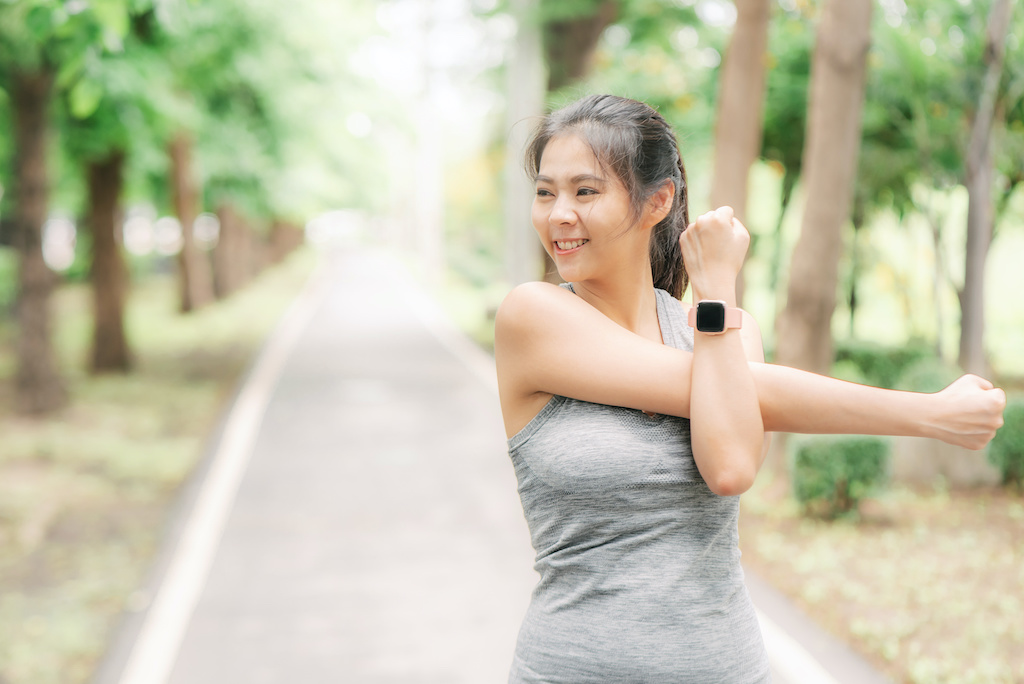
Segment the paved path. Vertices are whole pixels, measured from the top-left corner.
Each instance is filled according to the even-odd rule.
[[[150,609],[129,617],[97,677],[97,684],[229,684],[238,683],[481,684],[505,681],[518,626],[535,580],[529,541],[505,447],[490,361],[449,328],[392,258],[371,250],[349,250],[328,261],[254,368],[207,461],[185,497],[152,580]],[[873,673],[842,647],[824,637],[754,577],[752,592],[765,617],[766,635],[779,683],[877,682]],[[798,642],[827,657],[819,665]]]

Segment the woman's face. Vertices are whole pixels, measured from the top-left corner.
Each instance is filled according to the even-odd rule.
[[[547,143],[540,162],[532,211],[532,222],[546,250],[553,260],[561,277],[567,281],[582,281],[605,273],[623,258],[631,258],[631,252],[627,247],[640,240],[640,254],[646,254],[647,231],[631,230],[633,217],[628,192],[620,180],[601,166],[588,145],[576,135],[567,134],[556,137]]]

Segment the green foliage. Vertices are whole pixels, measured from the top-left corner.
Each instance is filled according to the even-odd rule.
[[[709,56],[723,53],[729,32],[725,28],[708,26],[699,20],[693,6],[660,0],[631,0],[621,2],[614,27],[624,44],[610,40],[608,31],[597,47],[593,73],[583,88],[574,84],[558,95],[556,105],[579,98],[585,92],[607,92],[642,100],[657,109],[675,128],[685,159],[693,148],[705,146],[712,136],[718,69]]]
[[[1004,425],[996,434],[988,449],[988,457],[991,463],[999,469],[1004,484],[1013,485],[1019,490],[1024,491],[1024,399],[1018,398],[1009,402],[1004,412]]]
[[[928,356],[910,364],[901,375],[898,384],[899,389],[917,392],[934,393],[942,390],[958,378],[961,372],[958,368],[933,356]]]
[[[867,384],[887,388],[895,388],[903,372],[912,364],[929,356],[931,351],[921,346],[911,345],[903,347],[887,347],[872,343],[853,340],[842,342],[836,345],[835,358],[836,362],[849,362],[858,368]]]
[[[17,256],[12,248],[0,247],[0,318],[13,307],[17,293],[17,279],[18,275]]]
[[[787,183],[793,184],[800,174],[806,125],[807,100],[814,32],[811,18],[799,13],[787,13],[775,17],[769,27],[769,57],[767,73],[761,156],[782,165]]]
[[[890,444],[881,438],[854,436],[806,438],[799,443],[794,452],[791,473],[793,494],[806,512],[829,518],[855,514],[861,500],[873,493],[886,481]]]

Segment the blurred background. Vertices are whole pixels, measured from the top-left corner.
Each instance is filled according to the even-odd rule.
[[[745,515],[760,544],[744,550],[766,574],[899,678],[909,681],[1024,681],[1024,663],[1011,647],[1022,642],[1024,421],[1016,395],[1024,385],[1024,9],[1012,0],[315,0],[8,0],[0,4],[0,682],[87,682],[118,613],[131,602],[169,503],[192,469],[234,384],[317,262],[317,252],[341,244],[383,244],[401,256],[458,325],[486,349],[493,343],[493,313],[508,289],[527,280],[554,278],[528,221],[532,189],[520,166],[523,143],[540,115],[588,93],[608,92],[648,101],[675,126],[688,170],[690,216],[730,203],[754,237],[742,281],[743,304],[759,320],[771,359],[876,385],[934,392],[965,370],[991,377],[1014,397],[999,447],[972,455],[910,440],[847,449],[862,475],[837,473],[823,491],[802,489],[797,461],[813,464],[815,445],[776,447],[762,493],[752,493]],[[998,576],[963,570],[979,582],[948,616],[954,625],[973,604],[981,623],[967,640],[931,653],[908,604],[935,606],[864,568],[866,586],[889,586],[891,620],[833,615],[823,604],[840,589],[800,581],[800,571],[819,577],[868,553],[884,526],[890,558],[954,508],[959,529],[997,529],[990,546],[967,553]],[[922,566],[966,556],[962,543],[980,544],[980,531],[921,559]],[[968,676],[965,661],[984,642],[995,669]],[[881,471],[891,482],[887,499],[859,508]],[[839,557],[837,536],[862,534],[866,543]],[[830,547],[794,570],[793,557],[820,543]]]

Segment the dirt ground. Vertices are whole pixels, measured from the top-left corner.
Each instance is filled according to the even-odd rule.
[[[1024,683],[1024,495],[998,488],[949,491],[945,487],[917,488],[894,486],[877,499],[863,503],[860,520],[821,521],[802,518],[794,500],[779,495],[770,482],[744,496],[740,524],[741,547],[745,564],[795,601],[814,620],[867,657],[882,671],[900,683]]]

